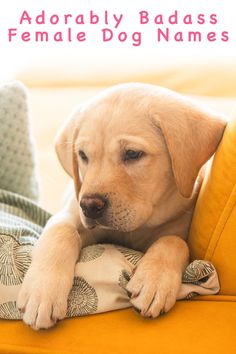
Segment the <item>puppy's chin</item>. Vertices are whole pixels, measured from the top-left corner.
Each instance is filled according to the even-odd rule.
[[[108,225],[104,223],[103,224],[101,220],[95,220],[84,217],[85,218],[81,218],[82,223],[84,227],[85,228],[89,230],[95,229],[102,229],[106,230],[115,231],[126,233],[127,232],[131,232],[137,229],[137,227],[132,227],[132,225],[120,225],[114,224]]]
[[[83,225],[85,229],[91,230],[97,228],[97,229],[101,229],[115,231],[127,233],[128,232],[132,232],[139,228],[139,227],[143,225],[139,222],[142,221],[146,221],[144,220],[132,220],[130,217],[130,220],[124,220],[120,219],[118,223],[116,218],[109,217],[103,217],[96,219],[87,218],[81,211],[80,213],[80,218]]]
[[[91,219],[81,215],[81,221],[84,227],[85,228],[91,230],[95,228],[106,229],[112,230],[112,228],[106,225],[104,225],[98,220]]]

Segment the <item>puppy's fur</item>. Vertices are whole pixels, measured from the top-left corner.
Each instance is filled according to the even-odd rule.
[[[18,306],[24,313],[24,321],[35,329],[47,328],[66,315],[67,298],[72,285],[75,264],[78,258],[81,247],[100,242],[118,243],[145,253],[126,289],[131,293],[131,303],[138,308],[143,316],[156,317],[161,313],[169,311],[175,303],[183,272],[188,262],[188,248],[185,241],[187,237],[193,210],[202,180],[201,168],[214,152],[219,144],[226,124],[224,118],[218,114],[203,109],[184,97],[169,90],[146,84],[125,84],[116,86],[106,91],[79,107],[68,120],[57,136],[56,149],[60,161],[65,170],[74,179],[75,193],[69,199],[63,210],[51,218],[34,250],[32,263],[27,273],[18,298]],[[108,204],[104,213],[98,218],[89,218],[79,205],[85,197],[98,195],[104,197]],[[137,158],[126,158],[127,151],[141,153]]]

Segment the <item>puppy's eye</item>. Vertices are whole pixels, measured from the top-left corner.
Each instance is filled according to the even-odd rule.
[[[126,161],[135,160],[139,160],[144,154],[144,152],[142,151],[130,150],[126,150],[124,154],[123,160]]]
[[[88,163],[88,158],[84,152],[85,151],[79,150],[79,155],[82,160],[86,163]]]

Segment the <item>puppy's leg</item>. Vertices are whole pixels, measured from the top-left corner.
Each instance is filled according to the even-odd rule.
[[[80,237],[77,231],[77,225],[78,221],[72,206],[71,201],[68,206],[62,211],[51,218],[47,224],[39,240],[33,249],[32,258],[32,262],[27,272],[19,294],[17,304],[20,310],[24,313],[23,318],[24,322],[35,329],[48,328],[52,326],[60,319],[65,317],[67,309],[67,301],[68,295],[73,283],[74,272],[75,264],[78,258],[81,246],[81,242]]]
[[[135,308],[137,308],[143,316],[154,318],[161,314],[170,310],[176,302],[177,295],[181,284],[182,275],[188,263],[189,253],[186,242],[178,236],[164,236],[157,240],[147,251],[139,263],[132,278],[129,282],[126,289],[131,293],[131,302]]]

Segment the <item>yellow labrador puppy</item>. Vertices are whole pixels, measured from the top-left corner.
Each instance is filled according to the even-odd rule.
[[[25,277],[18,299],[18,307],[24,313],[23,320],[34,329],[49,328],[66,315],[68,295],[72,286],[75,264],[78,259],[81,248],[94,243],[116,243],[145,252],[127,288],[131,295],[131,302],[144,316],[155,317],[170,310],[175,303],[183,272],[188,262],[189,254],[186,242],[192,215],[202,178],[200,169],[215,151],[221,139],[226,123],[222,116],[201,108],[186,98],[169,90],[146,84],[122,84],[107,90],[93,99],[81,105],[71,116],[57,136],[56,149],[60,161],[65,170],[74,180],[75,192],[68,201],[63,210],[50,219],[40,239],[34,249],[32,263]]]

